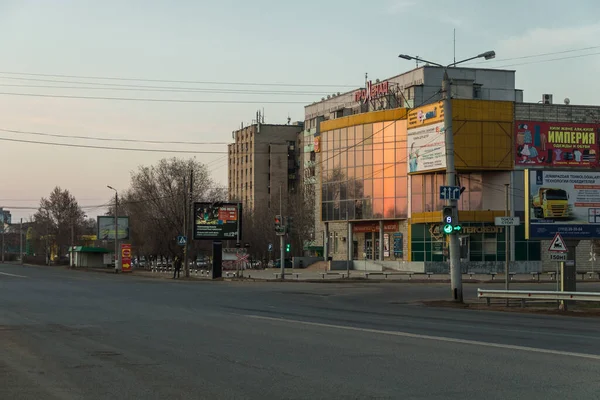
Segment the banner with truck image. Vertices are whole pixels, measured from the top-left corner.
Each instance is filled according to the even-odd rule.
[[[526,219],[528,223],[528,238],[537,239],[551,239],[558,232],[566,239],[587,239],[600,238],[600,172],[553,171],[531,170],[525,170],[526,183],[525,187],[530,189],[526,192]]]

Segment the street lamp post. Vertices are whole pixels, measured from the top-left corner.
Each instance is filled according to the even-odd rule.
[[[442,91],[444,103],[444,119],[446,158],[446,184],[449,186],[456,186],[456,180],[455,159],[452,120],[451,81],[448,76],[448,69],[462,63],[476,59],[483,58],[487,60],[495,58],[495,51],[487,51],[476,56],[452,63],[446,66],[425,60],[419,57],[415,57],[404,54],[401,54],[397,57],[407,60],[413,60],[423,62],[443,68],[444,72],[442,83]],[[449,250],[451,281],[451,288],[454,301],[463,302],[462,278],[462,274],[460,266],[460,248],[458,235],[451,233],[449,240]],[[452,216],[454,221],[458,222],[457,200],[447,200],[448,205],[452,207]]]
[[[118,255],[119,251],[118,238],[118,191],[114,188],[109,185],[106,186],[115,192],[115,198],[114,221],[114,228],[115,236],[114,241],[115,263],[115,273],[118,273],[119,269],[119,259]]]

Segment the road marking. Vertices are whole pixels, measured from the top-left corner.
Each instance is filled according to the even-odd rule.
[[[0,272],[0,275],[4,275],[13,277],[24,278],[28,278],[27,276],[12,274],[8,273]]]
[[[269,317],[256,315],[245,315],[249,318],[280,322],[292,323],[305,325],[361,332],[371,333],[411,338],[436,341],[480,346],[529,352],[574,357],[596,360],[600,360],[600,355],[581,353],[539,348],[515,345],[496,343],[485,342],[473,340],[461,339],[448,337],[417,334],[407,332],[382,330],[330,324],[280,318]]]

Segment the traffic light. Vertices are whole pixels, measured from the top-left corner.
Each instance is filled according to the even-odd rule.
[[[454,211],[453,207],[443,207],[443,232],[446,234],[460,233],[462,231],[462,227],[454,216]]]
[[[291,245],[292,244],[288,243],[287,242],[286,247],[285,249],[288,254],[291,250]]]
[[[290,217],[286,217],[286,231],[288,234],[291,233],[291,232],[293,228],[293,217],[289,216]]]
[[[285,227],[283,224],[282,216],[280,215],[276,215],[275,218],[275,231],[278,235],[282,234],[282,230],[284,233]]]

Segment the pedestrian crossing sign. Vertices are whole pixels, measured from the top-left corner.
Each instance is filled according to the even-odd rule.
[[[178,236],[177,241],[178,245],[183,246],[187,244],[187,237],[185,236]]]

